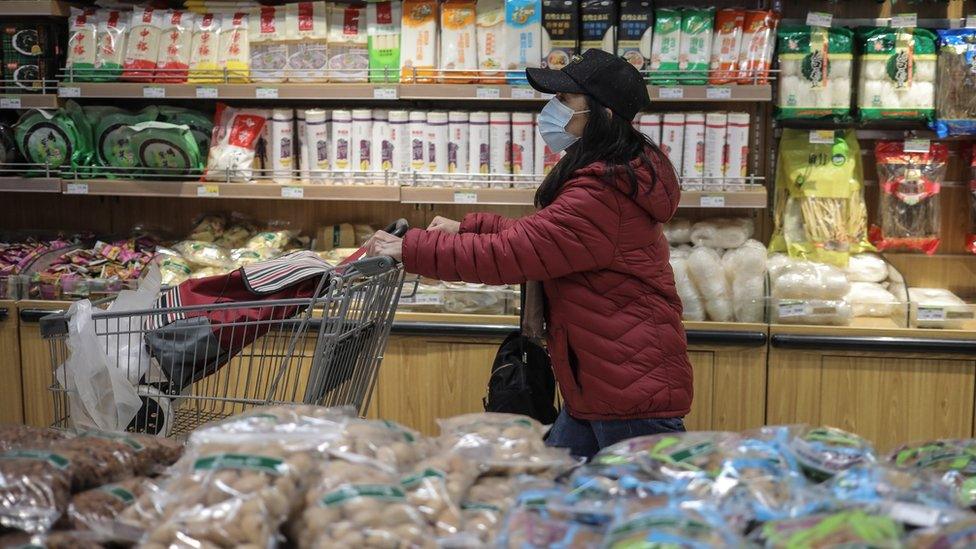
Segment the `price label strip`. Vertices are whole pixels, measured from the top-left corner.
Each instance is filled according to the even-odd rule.
[[[74,195],[83,195],[88,194],[88,183],[68,183],[66,185],[64,193]]]
[[[823,12],[808,12],[806,20],[806,24],[809,26],[824,27],[832,27],[832,14]]]
[[[304,198],[304,188],[299,186],[286,186],[281,188],[281,194],[282,198],[288,198],[299,199]]]
[[[658,97],[661,99],[684,99],[684,89],[680,87],[661,87],[658,91]]]
[[[0,109],[21,109],[21,98],[17,97],[4,97],[0,99]]]
[[[834,130],[811,130],[809,136],[809,143],[814,144],[834,144]]]
[[[478,197],[477,193],[469,192],[454,192],[454,202],[460,204],[474,204],[478,203]]]
[[[383,100],[396,100],[398,97],[397,88],[389,87],[384,87],[382,88],[374,88],[373,93],[373,98]]]
[[[705,208],[724,208],[726,204],[725,196],[721,195],[703,195],[700,199],[700,207]]]
[[[197,187],[197,197],[219,197],[219,186],[215,184],[211,184],[207,185],[201,185]]]

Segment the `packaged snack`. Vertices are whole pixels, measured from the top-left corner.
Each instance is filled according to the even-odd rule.
[[[770,252],[788,252],[790,256],[824,262],[846,267],[850,255],[874,249],[867,240],[867,216],[863,193],[863,181],[860,148],[853,130],[826,132],[827,136],[820,136],[825,132],[785,129],[782,134],[777,167],[774,219],[775,229],[770,244]]]
[[[371,82],[399,82],[401,24],[402,20],[401,3],[388,0],[381,2],[372,2],[367,5],[367,29],[369,60],[369,73]]]
[[[743,36],[738,57],[738,84],[760,84],[768,84],[768,75],[775,43],[775,35],[780,16],[776,11],[752,10],[747,10],[745,15]]]
[[[289,24],[291,20],[287,16],[292,15],[293,7],[286,10],[286,6],[262,6],[252,11],[250,16],[254,24],[250,24],[248,30],[248,36],[250,56],[251,76],[255,82],[284,82],[289,74],[289,50],[291,46],[284,40],[292,36],[290,31],[297,31],[297,20],[293,29]]]
[[[129,150],[139,165],[148,169],[145,173],[157,177],[172,177],[179,178],[199,174],[203,168],[203,160],[196,140],[189,127],[159,122],[149,121],[131,126],[131,135],[129,135]]]
[[[77,494],[72,499],[67,511],[67,515],[73,528],[77,530],[112,531],[112,523],[121,512],[140,497],[147,479],[143,477],[134,477],[123,481],[102,486]]]
[[[851,291],[844,297],[845,301],[851,304],[853,315],[857,317],[870,317],[887,318],[900,309],[898,299],[880,284],[871,282],[851,282]]]
[[[610,528],[603,546],[609,549],[623,549],[633,547],[742,547],[746,543],[734,533],[729,525],[714,517],[691,509],[678,506],[672,506],[640,512],[616,523]]]
[[[180,242],[173,246],[173,249],[181,255],[191,266],[198,267],[210,267],[221,269],[229,270],[232,266],[230,259],[224,249],[212,243],[186,240]]]
[[[346,82],[368,82],[369,58],[365,6],[357,4],[328,3],[328,60],[329,77],[331,81]]]
[[[905,151],[903,141],[877,141],[875,147],[875,154],[880,190],[878,224],[871,227],[869,234],[872,243],[881,251],[919,251],[931,255],[936,252],[941,241],[940,191],[948,166],[948,147],[943,143],[928,143],[926,152]]]
[[[970,518],[949,524],[915,531],[907,538],[905,546],[911,549],[966,549],[976,544],[976,518]]]
[[[188,81],[192,83],[212,83],[224,81],[222,70],[218,63],[220,43],[220,16],[212,13],[202,13],[195,18],[190,45],[189,74]]]
[[[807,517],[768,522],[753,532],[754,541],[768,548],[784,548],[800,546],[809,548],[846,547],[865,547],[893,549],[900,547],[903,528],[889,517],[873,515],[860,510],[853,510],[830,514],[813,515]]]
[[[504,0],[482,0],[476,4],[476,35],[478,42],[478,54],[479,72],[482,83],[502,83],[505,79],[486,78],[490,76],[498,76],[497,70],[504,66],[504,31],[505,9]]]
[[[617,46],[617,55],[623,57],[642,73],[647,69],[651,56],[652,29],[653,23],[653,10],[648,0],[620,0],[620,16]]]
[[[677,82],[679,58],[682,39],[681,34],[681,12],[676,9],[658,8],[655,12],[655,20],[652,41],[651,57],[649,66],[651,83],[659,85],[673,84]],[[675,163],[672,158],[672,163],[678,166],[681,162]]]
[[[774,276],[771,270],[772,296],[781,299],[787,299],[840,300],[850,292],[850,284],[844,272],[834,266],[825,264],[801,261],[797,261],[784,266],[776,271]]]
[[[860,76],[858,96],[859,117],[863,120],[890,119],[914,119],[931,120],[935,111],[936,44],[935,36],[929,29],[911,28],[871,28],[859,33],[862,54],[860,60]]]
[[[781,119],[845,118],[849,116],[851,107],[853,33],[848,29],[841,27],[826,28],[822,27],[797,26],[781,28],[778,33],[778,55],[780,71],[777,113]]]
[[[471,487],[461,504],[462,532],[473,537],[483,544],[492,544],[501,529],[502,522],[508,511],[514,504],[520,487],[518,479],[507,476],[485,476],[478,479]]]
[[[9,450],[0,454],[0,526],[19,529],[34,534],[47,531],[58,519],[69,503],[73,480],[82,480],[81,476],[90,476],[91,467],[84,467],[87,474],[82,474],[80,461],[88,462],[88,457],[77,452],[65,449],[59,450],[35,447]]]
[[[961,505],[968,507],[976,506],[976,481],[971,480],[976,476],[976,452],[970,442],[951,440],[937,440],[929,442],[910,444],[899,447],[888,457],[888,463],[897,467],[937,479],[950,486],[956,491],[956,501]]]
[[[215,115],[215,122],[208,159],[205,179],[213,181],[234,180],[242,180],[247,181],[251,179],[257,141],[266,123],[266,117],[254,109],[240,109],[228,107],[224,103],[219,103]]]
[[[695,9],[686,8],[681,10],[681,36],[678,65],[678,81],[683,84],[707,84],[712,44],[714,8]]]
[[[714,27],[714,35],[712,46],[709,69],[709,83],[715,85],[728,84],[734,82],[737,75],[737,64],[740,47],[742,41],[745,16],[745,11],[740,9],[719,9],[716,13]]]
[[[580,5],[581,20],[580,39],[580,53],[584,52],[590,49],[599,49],[611,53],[616,51],[618,15],[618,3],[607,0],[581,0]]]
[[[250,55],[248,35],[249,20],[247,12],[224,13],[220,19],[219,44],[217,62],[218,68],[223,69],[226,80],[221,81],[236,82],[248,82],[250,74]]]
[[[32,427],[27,425],[15,424],[0,424],[0,452],[18,448],[24,445],[38,445],[50,441],[54,441],[62,439],[66,436],[63,432],[53,429]]]
[[[155,81],[165,83],[186,83],[188,72],[195,14],[181,10],[167,10],[163,15],[161,24],[162,28],[156,76]]]
[[[376,467],[382,468],[392,473],[411,471],[414,465],[429,454],[433,448],[417,432],[390,421],[351,419],[344,424],[340,439],[330,446],[329,453],[336,457],[356,462],[368,461]]]
[[[159,54],[164,15],[164,11],[149,7],[138,7],[133,10],[130,21],[129,34],[121,79],[126,81],[151,82],[156,68]]]
[[[300,548],[323,547],[377,547],[381,546],[434,547],[433,535],[415,508],[409,504],[395,476],[386,471],[364,464],[334,460],[323,463],[319,468],[318,478],[306,494],[304,509],[290,529]]]
[[[79,491],[122,480],[133,476],[136,466],[143,463],[137,463],[136,449],[123,439],[109,436],[97,436],[91,435],[56,441],[51,444],[51,450],[57,452],[65,451],[73,454],[72,491]]]
[[[478,65],[477,54],[477,44],[475,33],[476,3],[472,0],[446,0],[441,7],[440,66],[444,71],[441,75],[441,81],[449,83],[463,83],[470,82],[475,73],[466,71],[475,71]]]
[[[955,495],[947,486],[909,472],[877,466],[851,468],[838,474],[827,483],[827,488],[838,500],[848,504],[853,504],[878,515],[886,516],[909,527],[930,527],[967,518],[971,514],[956,507]]]
[[[328,9],[325,1],[289,3],[285,6],[287,35],[291,41],[287,46],[287,54],[288,80],[302,82],[325,81],[329,76],[330,54],[328,50],[329,35],[328,28]]]
[[[506,518],[501,532],[498,536],[498,545],[502,547],[543,548],[596,547],[603,541],[609,525],[611,516],[607,515],[578,514],[568,507],[549,508],[545,503],[548,498],[561,496],[559,489],[535,489],[524,491],[518,496],[516,504]]]
[[[82,110],[77,104],[69,100],[63,109],[55,111],[33,110],[24,112],[14,127],[14,133],[18,147],[27,162],[53,168],[63,167],[80,168],[90,165],[93,152],[91,141],[91,132]]]
[[[973,61],[976,56],[976,29],[965,28],[963,29],[941,29],[936,31],[939,39],[939,50],[937,64],[937,82],[935,103],[936,111],[934,128],[939,138],[956,135],[976,135],[976,82],[972,77],[972,69]]]
[[[858,436],[839,429],[827,427],[813,428],[806,427],[795,433],[789,444],[789,448],[807,475],[815,480],[824,480],[853,467],[861,465],[870,465],[876,461],[874,450],[868,442]]]
[[[131,463],[133,471],[136,475],[149,476],[159,474],[167,467],[175,463],[182,453],[183,445],[175,440],[138,433],[122,433],[95,431],[83,431],[78,435],[76,444],[83,445],[88,443],[105,445],[115,449],[115,453],[124,454]]]
[[[541,22],[541,0],[506,0],[505,7],[504,43],[505,43],[504,63],[508,84],[527,84],[524,73],[524,68],[536,68],[540,66],[542,53]]]
[[[400,59],[401,82],[430,82],[438,65],[437,52],[438,3],[430,0],[405,0],[402,4],[402,15]],[[486,55],[490,55],[491,49],[479,48]]]
[[[509,473],[557,471],[571,465],[572,461],[564,450],[544,446],[542,438],[545,430],[538,421],[524,416],[499,413],[474,413],[438,420],[441,433],[439,443],[443,449],[453,449],[463,452],[468,448],[480,453],[487,448],[487,454],[481,458],[481,462],[488,470]]]
[[[96,46],[93,75],[92,79],[96,81],[117,81],[121,75],[126,48],[129,20],[125,12],[114,10],[99,10],[97,14],[97,25]]]
[[[246,248],[254,250],[272,249],[278,251],[283,251],[286,247],[297,234],[297,231],[283,230],[276,231],[266,231],[260,232],[251,237],[245,245]]]
[[[580,15],[573,0],[542,0],[542,67],[560,70],[568,64],[574,55],[579,54],[579,21]]]
[[[67,81],[84,81],[93,79],[98,48],[97,33],[98,18],[94,9],[82,9],[72,7],[69,21],[68,42],[66,65]]]

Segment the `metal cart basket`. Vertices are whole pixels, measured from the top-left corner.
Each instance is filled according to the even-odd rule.
[[[253,406],[294,402],[331,406],[352,404],[363,415],[368,407],[402,287],[404,275],[402,266],[385,256],[346,263],[323,277],[311,298],[225,303],[213,305],[119,312],[97,310],[91,315],[97,340],[136,384],[142,407],[128,430],[173,436],[184,435],[201,424],[233,415]],[[200,313],[204,308],[211,319],[211,328],[218,338],[252,332],[251,342],[232,355],[217,349],[187,348],[182,364],[190,365],[176,375],[166,375],[155,358],[134,360],[122,354],[127,345],[146,345],[146,318],[163,313]],[[71,401],[63,365],[68,357],[68,313],[57,313],[41,318],[41,333],[49,341],[53,372],[54,427],[70,428]],[[213,325],[214,311],[226,314],[237,321]],[[262,320],[243,319],[235,310],[246,310]],[[104,308],[111,298],[94,304]]]

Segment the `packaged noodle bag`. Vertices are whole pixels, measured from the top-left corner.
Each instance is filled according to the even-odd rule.
[[[131,16],[129,35],[123,67],[122,79],[130,81],[150,82],[156,69],[163,24],[164,11],[149,7],[135,8]]]
[[[935,110],[936,44],[934,33],[925,29],[889,28],[871,28],[858,34],[862,53],[860,60],[860,76],[858,98],[859,115],[862,120],[889,119],[932,119]]]
[[[681,12],[681,36],[678,65],[680,82],[686,84],[705,84],[707,80],[707,72],[710,64],[711,46],[713,30],[714,8],[696,9],[685,8]]]
[[[478,66],[481,83],[500,83],[504,81],[497,78],[486,78],[486,76],[498,76],[497,70],[503,67],[504,46],[504,35],[505,5],[504,0],[482,0],[476,3],[476,32],[478,44]]]
[[[303,2],[286,5],[287,31],[289,42],[287,49],[288,80],[301,82],[324,81],[328,78],[329,54],[327,50],[329,37],[327,4],[323,1]]]
[[[96,11],[92,9],[71,8],[71,17],[69,21],[69,28],[68,47],[66,63],[67,80],[84,81],[92,78],[96,59],[97,43],[96,37],[97,29],[97,22]]]
[[[430,82],[438,65],[437,33],[438,11],[438,3],[433,0],[405,0],[402,4],[401,50],[400,54],[401,80],[405,82]]]
[[[524,75],[524,69],[528,67],[540,67],[542,53],[541,44],[541,0],[506,0],[505,15],[505,66],[508,82],[516,84],[527,82]]]
[[[369,56],[369,73],[371,82],[399,82],[401,23],[401,3],[389,0],[382,2],[372,2],[367,5],[367,37]]]
[[[863,180],[860,147],[853,130],[839,131],[816,131],[785,129],[781,137],[776,182],[776,194],[774,216],[775,229],[769,248],[774,252],[788,252],[790,256],[846,267],[850,254],[874,250],[867,240],[867,217],[863,194]]]
[[[655,11],[655,21],[652,39],[651,57],[649,65],[650,77],[651,82],[659,85],[676,83],[681,39],[681,14],[679,10],[662,8]]]
[[[472,71],[477,70],[477,42],[475,36],[476,3],[472,0],[447,0],[441,6],[440,65],[443,70],[441,80],[447,83],[463,83],[470,82],[475,75]]]
[[[369,64],[365,6],[358,4],[329,3],[328,48],[328,68],[331,81],[350,82],[366,82],[368,78],[368,68]]]
[[[190,51],[193,33],[194,14],[181,10],[167,10],[162,16],[162,26],[161,41],[157,63],[157,71],[155,81],[165,83],[179,83],[186,82],[190,59]]]
[[[93,81],[117,81],[121,74],[126,46],[126,41],[129,19],[126,13],[114,10],[99,10],[97,14],[97,33],[96,37],[97,43],[95,54]]]
[[[826,117],[843,118],[849,116],[851,105],[851,66],[853,46],[853,34],[849,29],[800,26],[781,28],[778,33],[778,45],[780,73],[777,110],[779,118],[819,118]]]
[[[285,38],[290,36],[285,6],[262,6],[250,12],[251,22],[248,35],[250,53],[251,75],[253,80],[257,82],[285,82],[289,58],[289,45],[285,42]]]
[[[211,13],[204,13],[195,18],[191,39],[190,48],[189,72],[188,81],[192,83],[210,83],[219,82],[223,80],[218,63],[219,52],[220,17]]]
[[[218,61],[219,66],[226,69],[227,78],[228,82],[246,82],[249,78],[250,55],[248,35],[249,18],[247,13],[237,12],[222,15],[220,21]]]
[[[738,63],[738,76],[737,80],[739,84],[768,84],[768,75],[775,43],[775,32],[780,19],[780,15],[776,11],[748,10],[745,14],[743,37],[739,52]]]
[[[710,65],[709,83],[715,85],[728,84],[734,80],[736,73],[736,66],[739,51],[742,40],[745,16],[745,11],[740,9],[721,9],[716,12],[714,27],[715,34],[713,38]]]

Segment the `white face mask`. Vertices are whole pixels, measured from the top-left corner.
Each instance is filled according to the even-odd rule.
[[[566,131],[566,127],[575,114],[587,114],[590,110],[575,111],[553,96],[540,112],[538,122],[540,134],[550,149],[554,152],[561,152],[581,138]]]

